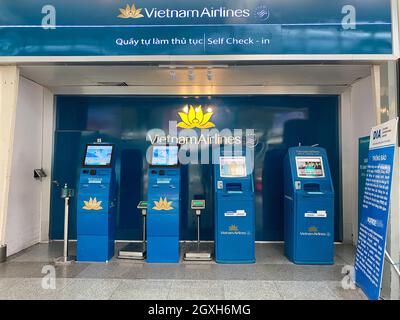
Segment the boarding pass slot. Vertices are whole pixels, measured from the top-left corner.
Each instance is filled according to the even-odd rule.
[[[308,183],[310,184],[304,184],[304,191],[308,193],[319,193],[321,192],[320,188],[320,184],[312,183]]]
[[[240,183],[227,183],[225,188],[227,193],[242,193],[242,184]]]

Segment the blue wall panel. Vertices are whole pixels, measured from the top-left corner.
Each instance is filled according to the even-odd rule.
[[[120,9],[126,8],[127,2],[123,0],[104,1],[94,0],[37,0],[33,1],[21,0],[1,0],[0,5],[0,56],[103,56],[126,55],[247,55],[270,54],[392,54],[392,33],[391,0],[255,0],[202,0],[180,1],[150,0],[135,2],[134,11],[139,10],[139,15],[135,18],[120,18]],[[47,13],[46,5],[52,5],[56,11],[56,29],[43,29],[42,20]],[[354,9],[356,20],[348,21],[347,16]],[[247,41],[239,43],[233,40],[241,39]]]
[[[116,163],[117,179],[119,186],[119,199],[117,221],[117,239],[140,239],[142,234],[140,213],[136,208],[137,201],[146,194],[147,178],[147,166],[144,156],[149,143],[146,139],[147,130],[155,128],[168,129],[168,121],[177,120],[177,114],[186,104],[201,105],[214,108],[213,121],[219,129],[255,129],[260,138],[256,148],[255,163],[256,214],[256,240],[283,240],[283,201],[278,200],[283,198],[283,159],[288,148],[299,144],[308,145],[318,144],[327,149],[334,183],[336,199],[335,239],[341,241],[341,214],[339,202],[339,139],[338,96],[275,96],[192,98],[174,97],[96,97],[58,96],[57,101],[57,114],[55,140],[53,180],[76,186],[79,166],[81,161],[84,143],[92,142],[99,137],[116,144],[118,155]],[[201,223],[202,237],[213,240],[212,165],[192,165],[182,167],[182,191],[181,234],[183,239],[196,239],[195,218],[189,207],[191,199],[196,195],[204,195],[209,204]],[[59,196],[59,188],[53,186],[50,238],[59,240],[63,235],[63,203]],[[75,198],[71,205],[71,216],[70,237],[76,238]]]

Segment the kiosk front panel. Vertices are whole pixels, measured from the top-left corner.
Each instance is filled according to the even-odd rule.
[[[86,146],[86,150],[83,164],[80,173],[77,202],[77,261],[84,261],[104,262],[110,260],[114,255],[116,199],[116,192],[115,175],[113,161],[114,146],[106,144],[92,144]]]
[[[178,165],[178,146],[153,146],[152,153],[151,165],[149,169],[148,184],[148,201],[147,224],[147,262],[154,263],[175,263],[179,262],[179,230],[180,226],[179,222],[180,206],[180,169]]]
[[[215,179],[214,183],[215,193],[215,257],[217,262],[222,263],[255,263],[255,223],[254,192],[253,177],[250,170],[246,164],[246,157],[242,156],[221,156],[219,159],[219,164],[215,166]]]
[[[290,148],[285,159],[285,197],[284,201],[285,207],[284,211],[285,217],[285,253],[288,258],[295,263],[302,264],[333,264],[334,248],[334,193],[326,151],[322,148],[308,147],[298,147],[294,148]]]

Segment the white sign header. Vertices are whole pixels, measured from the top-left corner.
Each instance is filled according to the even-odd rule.
[[[372,128],[370,135],[370,141],[369,150],[374,149],[397,144],[397,134],[398,118],[396,118],[380,125]]]

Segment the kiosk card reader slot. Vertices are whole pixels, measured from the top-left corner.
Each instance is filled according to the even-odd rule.
[[[318,193],[322,192],[320,190],[320,185],[318,184],[313,183],[309,184],[305,183],[307,184],[304,184],[304,191],[310,193]]]
[[[85,154],[80,174],[77,201],[77,261],[107,262],[114,256],[115,228],[116,202],[116,188],[114,164],[114,145],[110,144],[97,143],[86,145]]]
[[[215,210],[215,258],[218,263],[255,263],[255,218],[254,195],[254,188],[252,171],[249,163],[246,163],[246,157],[241,154],[237,155],[228,154],[223,150],[223,155],[219,157],[219,161],[214,167]]]
[[[325,150],[321,148],[311,147],[297,147],[295,148],[290,148],[286,156],[284,169],[285,183],[284,212],[284,223],[285,253],[288,258],[295,263],[300,264],[334,264],[334,191],[330,173],[327,155]]]
[[[180,211],[180,169],[178,161],[178,146],[153,146],[151,153],[151,162],[149,170],[148,183],[148,200],[147,223],[147,262],[154,263],[178,263],[180,258],[179,251],[180,223],[179,225]]]
[[[226,189],[227,193],[242,193],[242,184],[240,183],[227,183],[226,185]]]

